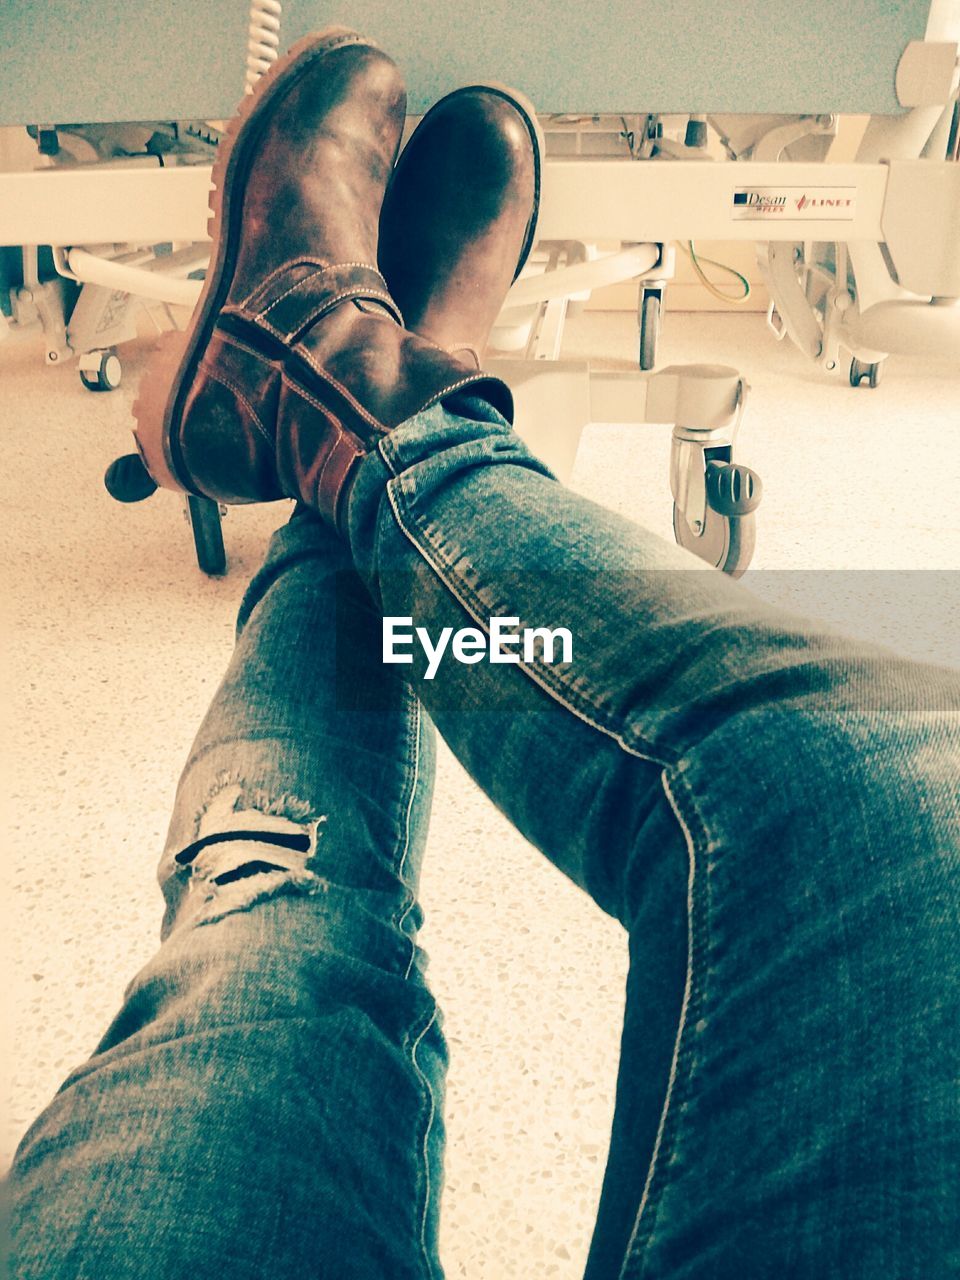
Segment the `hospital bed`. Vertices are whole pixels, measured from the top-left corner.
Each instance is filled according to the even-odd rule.
[[[494,334],[497,367],[516,392],[518,428],[563,478],[587,422],[669,423],[673,426],[670,473],[676,539],[712,564],[740,574],[751,555],[760,479],[733,456],[749,388],[740,370],[707,364],[657,368],[658,317],[674,270],[673,242],[752,241],[770,297],[769,326],[824,371],[875,387],[890,352],[956,357],[960,349],[960,181],[958,118],[959,0],[855,0],[828,13],[811,0],[741,0],[722,23],[707,0],[676,0],[669,9],[670,39],[662,38],[663,6],[611,0],[590,21],[568,0],[530,0],[519,23],[511,0],[490,0],[452,20],[442,0],[401,7],[389,1],[255,0],[248,20],[235,0],[209,0],[202,41],[193,40],[194,12],[184,1],[143,9],[150,57],[132,80],[122,63],[124,33],[135,28],[117,0],[85,5],[85,36],[67,27],[63,4],[38,24],[35,6],[14,22],[13,52],[0,85],[0,123],[24,122],[24,102],[3,97],[28,69],[40,93],[27,124],[83,119],[85,129],[37,128],[38,145],[97,148],[91,127],[121,119],[165,121],[151,151],[79,158],[33,172],[0,175],[0,244],[53,245],[57,273],[102,303],[137,297],[160,307],[195,300],[204,254],[210,149],[217,144],[213,121],[231,112],[244,49],[248,84],[295,38],[330,21],[351,22],[391,51],[405,71],[413,115],[458,84],[489,80],[518,84],[537,104],[548,137],[538,250],[508,298]],[[629,279],[637,284],[637,370],[604,370],[561,358],[564,318],[593,291]],[[59,360],[77,352],[87,384],[110,383],[115,342],[98,340],[96,322],[58,324],[55,305],[38,284],[49,348]],[[219,568],[219,518],[214,504],[194,503],[194,526],[206,568]],[[854,157],[836,157],[837,121],[850,115],[869,117]],[[91,9],[114,26],[111,42],[78,49],[91,30]],[[98,80],[78,69],[100,64]]]

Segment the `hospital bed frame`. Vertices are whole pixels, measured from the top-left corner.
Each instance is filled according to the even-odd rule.
[[[493,336],[497,369],[516,392],[518,429],[563,478],[569,474],[583,428],[588,422],[673,423],[670,475],[676,540],[733,575],[744,572],[752,552],[760,478],[734,460],[735,439],[750,389],[737,369],[703,364],[654,368],[661,302],[673,273],[672,241],[722,240],[752,241],[770,294],[769,325],[829,374],[840,370],[842,350],[850,354],[850,381],[875,386],[887,353],[951,356],[960,351],[960,150],[958,143],[958,54],[960,7],[952,0],[933,0],[925,40],[907,42],[894,73],[901,114],[871,117],[853,162],[829,163],[837,123],[835,115],[651,115],[633,118],[603,116],[547,118],[539,244],[527,270],[511,290]],[[96,341],[96,324],[63,326],[48,296],[43,317],[50,362],[79,349],[81,374],[89,386],[111,382],[106,366],[118,331],[130,325],[119,300],[133,296],[164,306],[195,302],[204,259],[210,167],[202,149],[215,145],[215,131],[199,122],[184,129],[191,144],[170,152],[163,168],[127,158],[0,176],[0,243],[54,246],[58,273],[94,293],[91,314],[115,302],[111,341]],[[634,280],[638,289],[638,370],[610,372],[559,357],[567,310],[599,287]],[[280,48],[280,0],[253,0],[247,73],[250,86]],[[207,571],[223,567],[217,505],[192,500],[193,531]],[[719,141],[722,156],[706,158],[706,135]],[[596,249],[603,242],[620,242],[615,253]]]

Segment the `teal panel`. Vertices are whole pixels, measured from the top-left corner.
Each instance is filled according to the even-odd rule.
[[[55,123],[218,118],[232,113],[243,91],[249,6],[242,0],[154,0],[0,0],[0,124]]]
[[[897,112],[893,72],[907,41],[923,37],[930,0],[848,0],[844,4],[810,0],[739,0],[718,5],[707,0],[613,0],[592,6],[567,0],[481,0],[468,6],[443,0],[285,0],[282,33],[284,46],[308,31],[334,22],[351,24],[373,37],[397,58],[409,81],[411,111],[419,112],[444,92],[466,82],[495,79],[519,86],[543,112]],[[232,111],[242,91],[248,4],[240,0],[0,0],[0,124],[221,117]]]
[[[893,85],[896,66],[908,40],[924,38],[930,0],[684,0],[608,0],[593,4],[566,0],[489,0],[451,5],[450,0],[285,0],[283,29],[285,42],[330,22],[348,22],[380,42],[400,63],[409,81],[411,110],[417,114],[444,92],[473,80],[501,80],[524,90],[542,112],[723,112],[802,113],[838,112],[899,113]]]

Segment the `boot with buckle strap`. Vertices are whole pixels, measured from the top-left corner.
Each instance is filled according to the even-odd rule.
[[[215,169],[214,250],[203,294],[187,335],[171,335],[144,376],[135,406],[137,448],[149,474],[160,485],[235,503],[296,497],[338,525],[349,477],[382,433],[455,391],[470,388],[510,419],[513,401],[505,384],[478,371],[476,358],[409,331],[376,263],[380,208],[401,137],[405,101],[398,71],[386,55],[354,33],[339,28],[302,41],[262,79],[231,129]],[[490,294],[483,312],[496,314],[510,280],[478,274],[472,297]],[[534,205],[536,136],[528,134],[529,205]]]

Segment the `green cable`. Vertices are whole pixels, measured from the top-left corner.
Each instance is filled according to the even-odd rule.
[[[747,301],[751,293],[750,283],[744,275],[729,265],[707,258],[699,258],[696,252],[694,241],[690,240],[685,243],[677,242],[683,251],[687,253],[697,277],[710,294],[720,300],[735,305],[741,305]],[[701,263],[713,266],[735,278],[743,287],[743,295],[735,297],[721,291],[708,278],[703,270]]]

